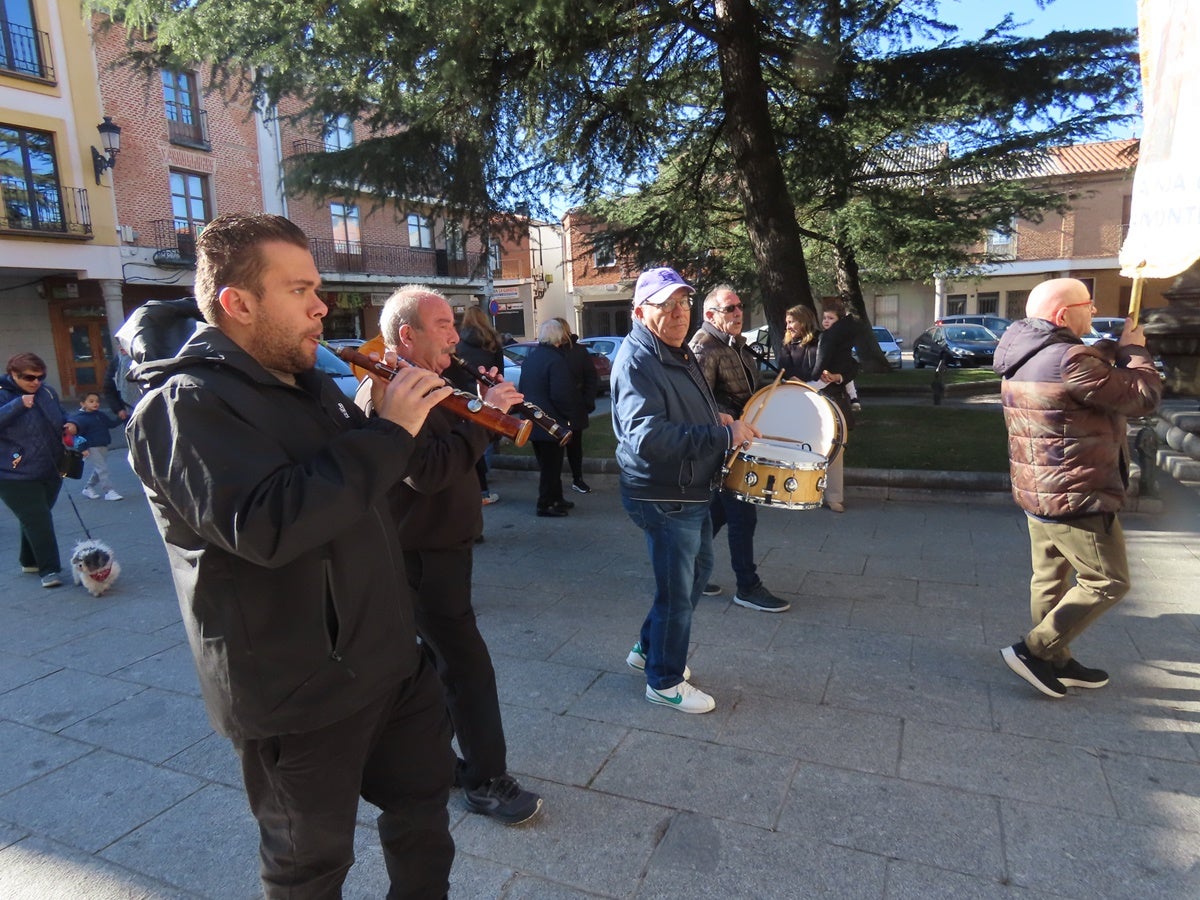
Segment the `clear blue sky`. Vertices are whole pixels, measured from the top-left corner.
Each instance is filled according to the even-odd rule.
[[[992,3],[987,0],[943,0],[941,7],[942,20],[960,27],[963,39],[977,38],[1007,12],[1011,11],[1017,23],[1029,23],[1019,30],[1021,34],[1040,36],[1055,30],[1103,29],[1120,27],[1137,28],[1137,0],[1054,0],[1041,9],[1035,0],[1007,0],[1001,3]]]
[[[995,25],[1006,12],[1011,12],[1019,34],[1038,37],[1057,30],[1075,30],[1137,27],[1137,0],[1053,0],[1040,9],[1037,0],[1007,0],[1001,3],[992,3],[987,0],[941,0],[940,19],[960,28],[960,40],[971,40],[982,36],[986,29]],[[1139,118],[1123,129],[1114,129],[1111,139],[1140,137],[1142,124]],[[1156,0],[1163,3],[1171,0]]]

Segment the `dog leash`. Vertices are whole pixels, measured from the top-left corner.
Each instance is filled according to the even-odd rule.
[[[83,529],[86,536],[89,540],[93,539],[88,528],[84,522],[70,493],[68,493],[68,499]]]

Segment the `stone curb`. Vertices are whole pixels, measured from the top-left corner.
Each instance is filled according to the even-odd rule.
[[[896,501],[949,503],[982,503],[993,506],[1013,503],[1008,473],[980,472],[953,472],[918,470],[846,468],[845,483],[849,496],[878,498]],[[1162,511],[1162,499],[1137,496],[1139,473],[1135,464],[1131,468],[1131,482],[1124,512],[1153,514]],[[493,454],[489,467],[499,470],[533,473],[539,470],[535,457]],[[619,475],[619,469],[614,458],[588,458],[583,458],[583,470],[588,474]]]

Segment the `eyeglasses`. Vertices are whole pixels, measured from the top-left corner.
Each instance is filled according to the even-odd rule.
[[[690,310],[693,304],[693,300],[689,295],[682,298],[672,298],[660,303],[655,303],[648,301],[644,301],[643,305],[650,306],[660,310],[665,313],[672,313],[677,307],[686,310]]]
[[[723,314],[730,314],[736,311],[744,310],[744,305],[740,303],[737,304],[733,304],[722,307],[710,307],[711,311],[719,312]]]
[[[1089,299],[1089,300],[1064,305],[1061,309],[1066,309],[1084,306],[1090,306],[1093,312],[1094,312],[1096,308],[1093,300]]]
[[[15,377],[20,380],[27,382],[43,382],[46,377],[45,373],[34,375],[36,374],[24,373],[15,373]]]

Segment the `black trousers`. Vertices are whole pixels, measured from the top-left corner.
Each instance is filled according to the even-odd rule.
[[[406,551],[404,555],[409,582],[414,591],[418,632],[435,663],[445,694],[445,701],[465,765],[459,776],[464,787],[473,788],[507,771],[506,746],[498,701],[496,677],[487,646],[479,632],[471,602],[473,549],[469,546],[465,549]]]
[[[37,567],[39,576],[44,576],[61,571],[62,567],[53,521],[52,510],[62,487],[62,479],[56,475],[45,479],[29,481],[11,480],[0,481],[0,500],[12,510],[20,525],[19,564],[23,567]]]
[[[454,849],[447,809],[454,764],[444,703],[434,672],[423,657],[418,672],[379,699],[345,719],[312,732],[233,742],[242,762],[243,777],[252,811],[259,823],[261,872],[264,894],[270,900],[322,900],[341,897],[341,886],[354,860],[353,844],[359,795],[382,809],[377,824],[390,883],[388,900],[438,898],[446,896]]]
[[[583,481],[583,470],[582,466],[583,456],[583,429],[577,429],[572,432],[572,436],[566,447],[566,455],[574,482]]]
[[[561,479],[564,459],[564,448],[553,441],[533,441],[534,452],[539,466],[540,473],[537,505],[538,509],[545,509],[564,499]]]

